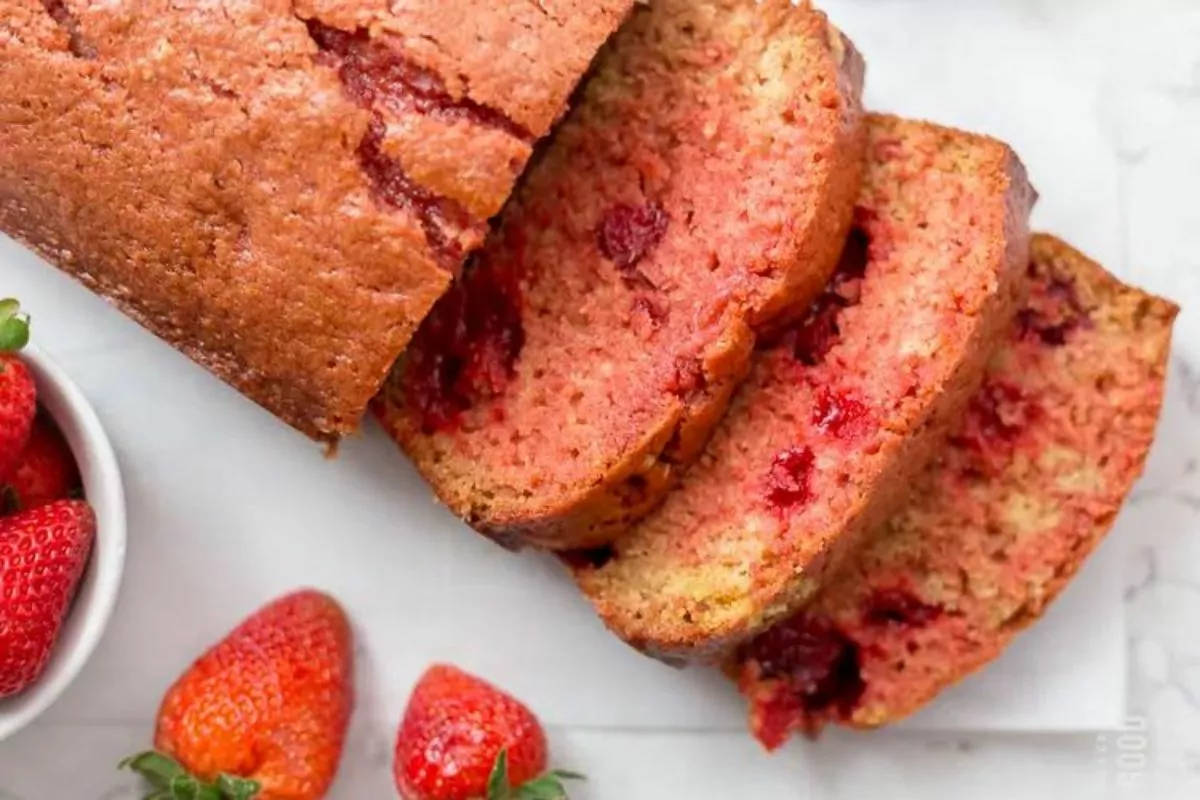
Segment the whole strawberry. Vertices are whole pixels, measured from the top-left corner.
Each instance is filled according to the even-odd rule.
[[[157,751],[137,755],[122,763],[143,775],[153,786],[152,798],[222,800],[316,800],[325,796],[337,772],[353,702],[352,634],[344,612],[332,598],[310,589],[285,596],[262,608],[197,660],[168,691],[159,710],[155,741]]]
[[[25,346],[29,337],[28,317],[20,311],[19,303],[12,299],[2,299],[0,303],[0,478],[8,474],[26,444],[36,411],[36,391],[31,373],[23,362],[15,353]]]
[[[582,778],[574,773],[559,771],[543,774],[547,761],[547,742],[543,729],[534,714],[517,699],[486,682],[450,665],[434,665],[423,675],[414,690],[398,732],[393,767],[397,789],[404,800],[553,800],[567,797],[562,781]]]
[[[39,415],[34,421],[27,443],[9,474],[3,488],[2,503],[6,511],[33,508],[56,500],[65,498],[78,488],[79,480],[78,470],[72,454],[62,435],[52,421]]]
[[[0,519],[0,699],[17,694],[35,683],[44,670],[85,567],[94,538],[96,525],[94,514],[86,502],[65,500],[56,502]]]

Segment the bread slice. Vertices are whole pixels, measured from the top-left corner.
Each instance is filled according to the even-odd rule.
[[[379,404],[379,416],[446,504],[471,525],[502,542],[562,548],[602,544],[658,503],[679,467],[694,458],[747,368],[756,329],[819,292],[834,267],[860,180],[865,137],[859,101],[863,64],[847,40],[806,3],[794,8],[787,0],[662,0],[640,8],[605,50],[578,106],[533,170],[476,264],[426,320]]]
[[[897,721],[924,705],[939,692],[995,658],[1019,631],[1038,619],[1106,533],[1143,466],[1159,414],[1175,305],[1119,283],[1099,266],[1054,237],[1038,235],[1032,245],[1031,299],[1018,316],[1007,341],[993,357],[985,382],[940,459],[917,480],[911,501],[855,560],[851,569],[830,583],[804,612],[772,628],[742,650],[734,670],[750,702],[753,733],[770,749],[779,746],[793,730],[814,733],[829,722],[864,728]]]
[[[1028,251],[1027,219],[1033,195],[1018,158],[1001,142],[929,124],[871,114],[868,167],[851,234],[838,273],[806,317],[758,353],[752,373],[701,459],[657,512],[607,550],[576,554],[571,560],[579,584],[610,628],[631,644],[663,659],[713,659],[798,608],[857,545],[861,535],[895,509],[915,474],[979,384],[986,359],[1014,314]]]
[[[367,405],[420,321],[449,284],[465,256],[483,242],[489,217],[501,209],[539,138],[548,132],[600,46],[630,10],[634,0],[564,0],[548,4],[517,0],[416,0],[400,3],[265,2],[154,4],[132,2],[68,3],[6,3],[0,22],[0,229],[35,249],[255,400],[310,435],[331,440],[356,428]]]

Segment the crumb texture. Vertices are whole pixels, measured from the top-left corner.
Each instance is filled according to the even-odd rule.
[[[633,0],[441,3],[428,0],[382,3],[257,0],[242,3],[88,2],[81,0],[0,0],[0,229],[23,241],[279,416],[313,436],[330,439],[353,430],[394,361],[465,257],[484,241],[488,219],[502,207],[539,138],[548,132],[597,50],[629,11]]]
[[[747,367],[757,329],[794,305],[806,306],[831,274],[849,221],[862,167],[865,134],[859,100],[863,66],[855,51],[819,12],[781,0],[664,0],[640,8],[601,54],[594,76],[460,285],[433,310],[378,404],[379,415],[448,506],[482,531],[506,542],[562,548],[602,545],[659,502],[681,466],[693,460]],[[470,312],[481,307],[502,308],[503,324]]]
[[[1152,440],[1161,404],[1174,306],[1120,283],[1099,266],[1055,238],[1036,235],[1029,269],[1030,295],[989,365],[985,382],[950,436],[948,446],[917,480],[909,504],[881,528],[845,573],[832,580],[803,612],[775,626],[742,649],[733,668],[750,703],[752,731],[767,747],[778,747],[792,732],[814,733],[829,722],[860,727],[878,726],[905,718],[945,688],[997,656],[1019,631],[1038,619],[1106,533],[1141,469]]]
[[[658,511],[619,541],[603,566],[575,568],[576,578],[609,627],[636,647],[666,658],[713,660],[807,601],[826,574],[838,569],[869,529],[898,505],[910,478],[931,455],[934,444],[980,383],[986,358],[1016,310],[1028,246],[1027,219],[1033,193],[1015,156],[1000,142],[936,126],[873,115],[869,117],[869,162],[850,234],[835,274],[806,312],[759,348],[750,374],[700,460]]]

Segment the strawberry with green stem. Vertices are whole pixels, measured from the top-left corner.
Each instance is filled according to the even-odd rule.
[[[584,776],[576,772],[564,770],[553,770],[514,787],[509,772],[507,749],[502,749],[498,755],[488,780],[486,800],[568,800],[564,782],[574,780],[584,780]]]
[[[575,773],[563,771],[545,772],[548,751],[546,736],[536,716],[520,701],[485,681],[450,665],[434,665],[423,675],[413,692],[397,735],[393,768],[397,788],[403,800],[561,800],[567,796],[563,782],[583,777]]]
[[[155,751],[147,751],[122,761],[119,766],[138,772],[153,788],[152,794],[147,795],[146,800],[179,800],[183,798],[190,800],[254,800],[259,797],[260,785],[254,781],[222,774],[210,783],[204,783],[191,774],[175,759]]]
[[[12,298],[0,300],[0,478],[6,476],[17,461],[28,440],[36,411],[36,390],[32,375],[27,367],[16,353],[27,344],[29,337],[29,317],[22,312],[18,301]]]
[[[259,610],[198,659],[168,691],[158,713],[154,750],[124,760],[121,766],[138,772],[150,783],[152,800],[318,800],[325,796],[337,772],[353,702],[352,636],[347,618],[335,600],[317,591],[305,590],[285,596]]]

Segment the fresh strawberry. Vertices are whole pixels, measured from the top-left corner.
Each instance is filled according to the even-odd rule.
[[[154,751],[143,753],[121,763],[143,775],[153,787],[151,797],[167,800],[202,798],[209,800],[316,800],[325,796],[337,772],[353,702],[352,634],[345,613],[331,597],[309,589],[284,596],[258,611],[198,659],[168,691],[159,709]]]
[[[29,335],[28,316],[20,312],[19,302],[12,299],[2,299],[0,303],[0,477],[6,476],[17,460],[28,439],[36,410],[36,391],[32,376],[27,367],[15,353],[27,343]]]
[[[85,501],[63,500],[0,519],[0,679],[0,699],[17,694],[32,685],[40,676],[45,667],[88,559],[96,528],[94,514]]]
[[[66,442],[53,422],[43,416],[38,416],[35,420],[26,445],[11,472],[3,488],[0,504],[7,511],[33,508],[69,496],[79,485],[79,475],[73,456]]]
[[[562,771],[544,773],[547,761],[547,740],[539,721],[527,707],[513,697],[486,682],[449,665],[434,665],[423,675],[413,692],[397,736],[393,769],[397,788],[403,800],[554,800],[567,797],[562,781],[582,778],[578,774]]]

